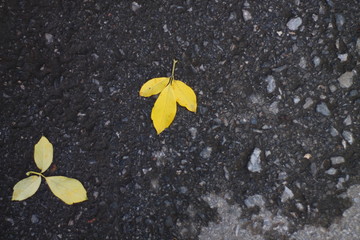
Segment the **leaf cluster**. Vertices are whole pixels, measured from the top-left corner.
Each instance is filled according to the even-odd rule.
[[[193,90],[187,85],[183,82],[179,80],[175,80],[174,77],[175,66],[178,60],[173,60],[173,64],[172,73],[170,77],[164,77],[154,78],[147,81],[141,88],[139,92],[140,96],[147,97],[159,94],[159,96],[155,102],[154,106],[152,110],[151,117],[154,126],[158,135],[163,131],[170,126],[174,119],[177,111],[177,103],[192,112],[196,112],[197,106],[197,101],[196,96]]]
[[[25,178],[20,181],[14,186],[13,190],[12,201],[21,201],[26,199],[34,195],[40,186],[41,182],[41,178],[44,178],[50,189],[56,197],[60,198],[64,202],[69,205],[87,200],[87,193],[81,182],[76,179],[62,176],[53,176],[47,177],[42,174],[44,172],[49,168],[53,160],[53,145],[49,142],[47,138],[43,136],[35,146],[34,149],[34,159],[37,166],[42,172],[38,172],[30,171],[25,174],[30,177]]]

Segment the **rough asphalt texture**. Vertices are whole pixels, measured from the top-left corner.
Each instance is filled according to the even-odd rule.
[[[359,147],[360,125],[360,2],[356,0],[334,0],[172,1],[4,1],[0,2],[0,58],[1,82],[0,149],[2,158],[0,170],[0,235],[2,239],[276,239],[360,239],[360,152]],[[33,147],[43,134],[54,144],[54,163],[45,175],[62,175],[79,179],[88,191],[89,201],[69,206],[53,196],[44,182],[34,196],[23,202],[11,202],[12,188],[30,170],[37,171],[33,158]],[[198,98],[198,112],[194,114],[180,107],[172,125],[158,137],[149,118],[155,98],[141,98],[138,94],[141,85],[150,78],[170,75],[172,59],[179,59],[175,76],[193,88]]]

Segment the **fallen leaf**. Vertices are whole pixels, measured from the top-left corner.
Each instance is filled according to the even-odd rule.
[[[87,200],[87,193],[81,182],[76,179],[62,176],[52,176],[50,177],[45,177],[46,181],[54,195],[56,196],[69,205]]]
[[[158,78],[154,78],[149,80],[141,87],[140,92],[140,96],[147,97],[158,94],[167,86],[170,80],[170,78],[168,77],[162,77]]]
[[[13,201],[21,201],[26,199],[30,197],[35,194],[39,187],[41,183],[41,177],[36,175],[34,175],[23,179],[17,183],[16,184],[13,188],[12,202]]]
[[[174,91],[175,97],[176,95],[176,100],[181,106],[186,107],[189,111],[194,112],[196,112],[197,107],[196,96],[193,90],[187,85],[181,81],[177,80],[173,80],[172,85]]]
[[[182,106],[187,108],[190,112],[196,112],[197,107],[197,103],[196,96],[193,90],[186,84],[179,80],[175,80],[174,77],[175,66],[178,60],[173,61],[172,73],[170,77],[166,77],[154,78],[149,80],[141,87],[140,92],[140,96],[147,97],[161,93],[156,101],[152,110],[151,118],[158,135],[165,129],[170,126],[174,119],[177,111],[177,107],[176,103],[178,103]]]
[[[45,172],[48,169],[52,162],[53,158],[53,146],[46,137],[42,136],[38,143],[35,145],[34,150],[34,159],[37,166],[41,171],[41,173]]]
[[[153,110],[152,108],[151,118],[153,121],[154,126],[157,132],[157,134],[159,134],[166,128],[170,126],[175,117],[177,109],[176,100],[173,89],[169,84],[160,94],[154,105]]]

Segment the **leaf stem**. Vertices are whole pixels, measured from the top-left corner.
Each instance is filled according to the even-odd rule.
[[[44,178],[46,177],[42,174],[37,172],[31,171],[30,171],[25,174],[28,176],[30,176],[32,174],[40,176]]]
[[[174,79],[175,68],[176,64],[178,61],[179,60],[173,59],[172,73],[171,74],[169,84],[171,84]]]

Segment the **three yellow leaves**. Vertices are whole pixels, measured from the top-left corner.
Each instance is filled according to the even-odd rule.
[[[34,151],[34,159],[37,166],[41,171],[40,173],[31,171],[27,172],[28,177],[20,181],[14,186],[13,190],[12,201],[21,201],[26,199],[34,195],[40,186],[41,182],[41,176],[45,179],[50,189],[54,194],[55,196],[59,198],[67,204],[71,205],[75,203],[81,202],[87,200],[87,193],[81,182],[76,179],[66,177],[62,176],[57,176],[45,177],[42,173],[46,171],[50,166],[52,162],[53,158],[53,146],[44,135],[35,146]]]
[[[187,85],[181,81],[174,79],[174,75],[175,67],[177,60],[173,60],[172,73],[170,77],[166,77],[154,78],[149,80],[141,87],[140,92],[140,96],[147,97],[161,93],[160,94],[156,101],[152,110],[151,118],[158,135],[165,129],[170,126],[175,117],[177,110],[177,103],[186,108],[192,112],[196,112],[197,107],[197,103],[196,96],[193,90]]]

